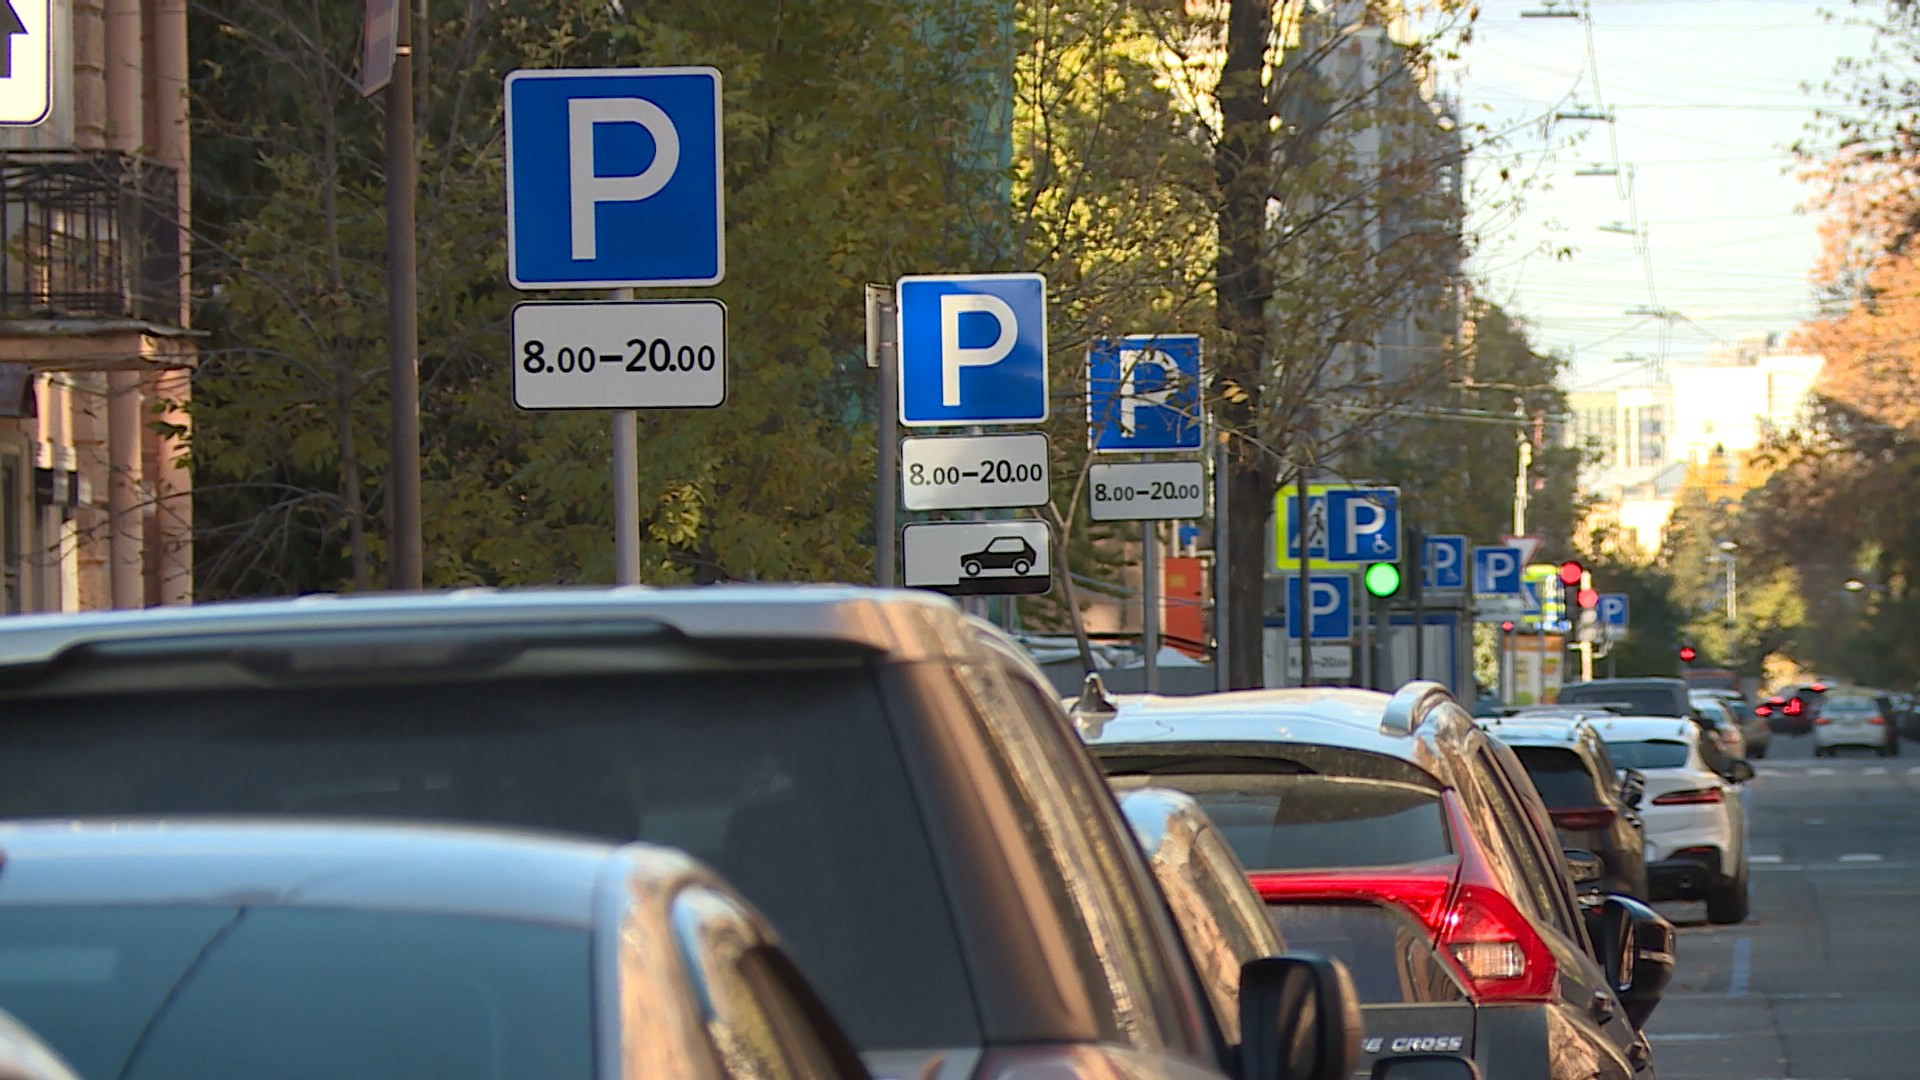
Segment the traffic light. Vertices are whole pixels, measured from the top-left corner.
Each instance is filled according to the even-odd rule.
[[[1516,629],[1516,625],[1512,620],[1504,621],[1499,626],[1504,633],[1511,633]]]
[[[1401,573],[1397,564],[1388,562],[1370,564],[1363,574],[1363,584],[1370,595],[1377,598],[1391,597],[1398,593],[1402,583]]]
[[[1698,655],[1696,649],[1689,645],[1683,645],[1679,650],[1679,658],[1683,664],[1691,664],[1696,660]]]
[[[1573,589],[1581,585],[1586,572],[1584,566],[1578,561],[1569,560],[1560,564],[1558,571],[1558,578],[1562,585]]]
[[[1599,597],[1597,590],[1589,587],[1580,589],[1576,596],[1577,605],[1584,611],[1591,611],[1597,608]]]

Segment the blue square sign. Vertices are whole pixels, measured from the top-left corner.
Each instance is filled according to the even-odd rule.
[[[509,281],[517,289],[715,285],[725,276],[719,72],[709,67],[647,69],[519,70],[505,79],[506,177]]]
[[[1102,452],[1192,451],[1202,448],[1200,392],[1201,372],[1201,338],[1197,335],[1131,335],[1115,341],[1098,341],[1090,348],[1088,358],[1088,417],[1093,449]]]
[[[903,277],[897,285],[900,422],[908,426],[1039,423],[1048,419],[1046,281],[1036,273]]]

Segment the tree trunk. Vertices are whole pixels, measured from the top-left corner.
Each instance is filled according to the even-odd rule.
[[[1268,351],[1264,311],[1273,272],[1265,256],[1266,194],[1271,190],[1272,146],[1264,72],[1267,49],[1273,30],[1273,4],[1259,0],[1231,0],[1226,55],[1219,91],[1223,130],[1215,152],[1218,242],[1215,272],[1220,361],[1215,378],[1216,418],[1228,433],[1256,436]],[[1227,668],[1230,688],[1253,688],[1263,686],[1264,558],[1275,470],[1259,442],[1236,437],[1229,452],[1228,515],[1233,533],[1224,539],[1232,575],[1228,590],[1230,629]]]

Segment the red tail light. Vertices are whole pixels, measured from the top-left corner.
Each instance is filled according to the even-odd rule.
[[[1546,1001],[1556,995],[1557,963],[1535,927],[1499,887],[1450,791],[1443,796],[1456,842],[1464,849],[1458,863],[1346,871],[1256,872],[1248,875],[1257,892],[1269,903],[1360,900],[1391,903],[1409,912],[1425,926],[1452,959],[1477,1003]]]
[[[1661,795],[1652,800],[1652,804],[1666,806],[1677,805],[1718,804],[1724,801],[1723,791],[1718,787],[1673,792]]]
[[[1827,725],[1831,723],[1830,717],[1822,716],[1815,719],[1814,722],[1817,725]]]
[[[1774,710],[1768,705],[1763,704],[1755,707],[1754,712],[1757,717],[1764,718],[1770,716]]]
[[[1612,808],[1597,807],[1593,808],[1565,809],[1549,810],[1555,827],[1569,831],[1588,831],[1608,828],[1615,821],[1616,813]]]
[[[1878,715],[1873,715],[1868,717],[1868,724],[1877,726],[1886,724],[1884,718]]]

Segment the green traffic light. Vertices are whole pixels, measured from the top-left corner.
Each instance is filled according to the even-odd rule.
[[[1364,586],[1370,595],[1381,598],[1393,596],[1399,591],[1402,580],[1400,571],[1396,563],[1376,563],[1369,565],[1364,574]]]

